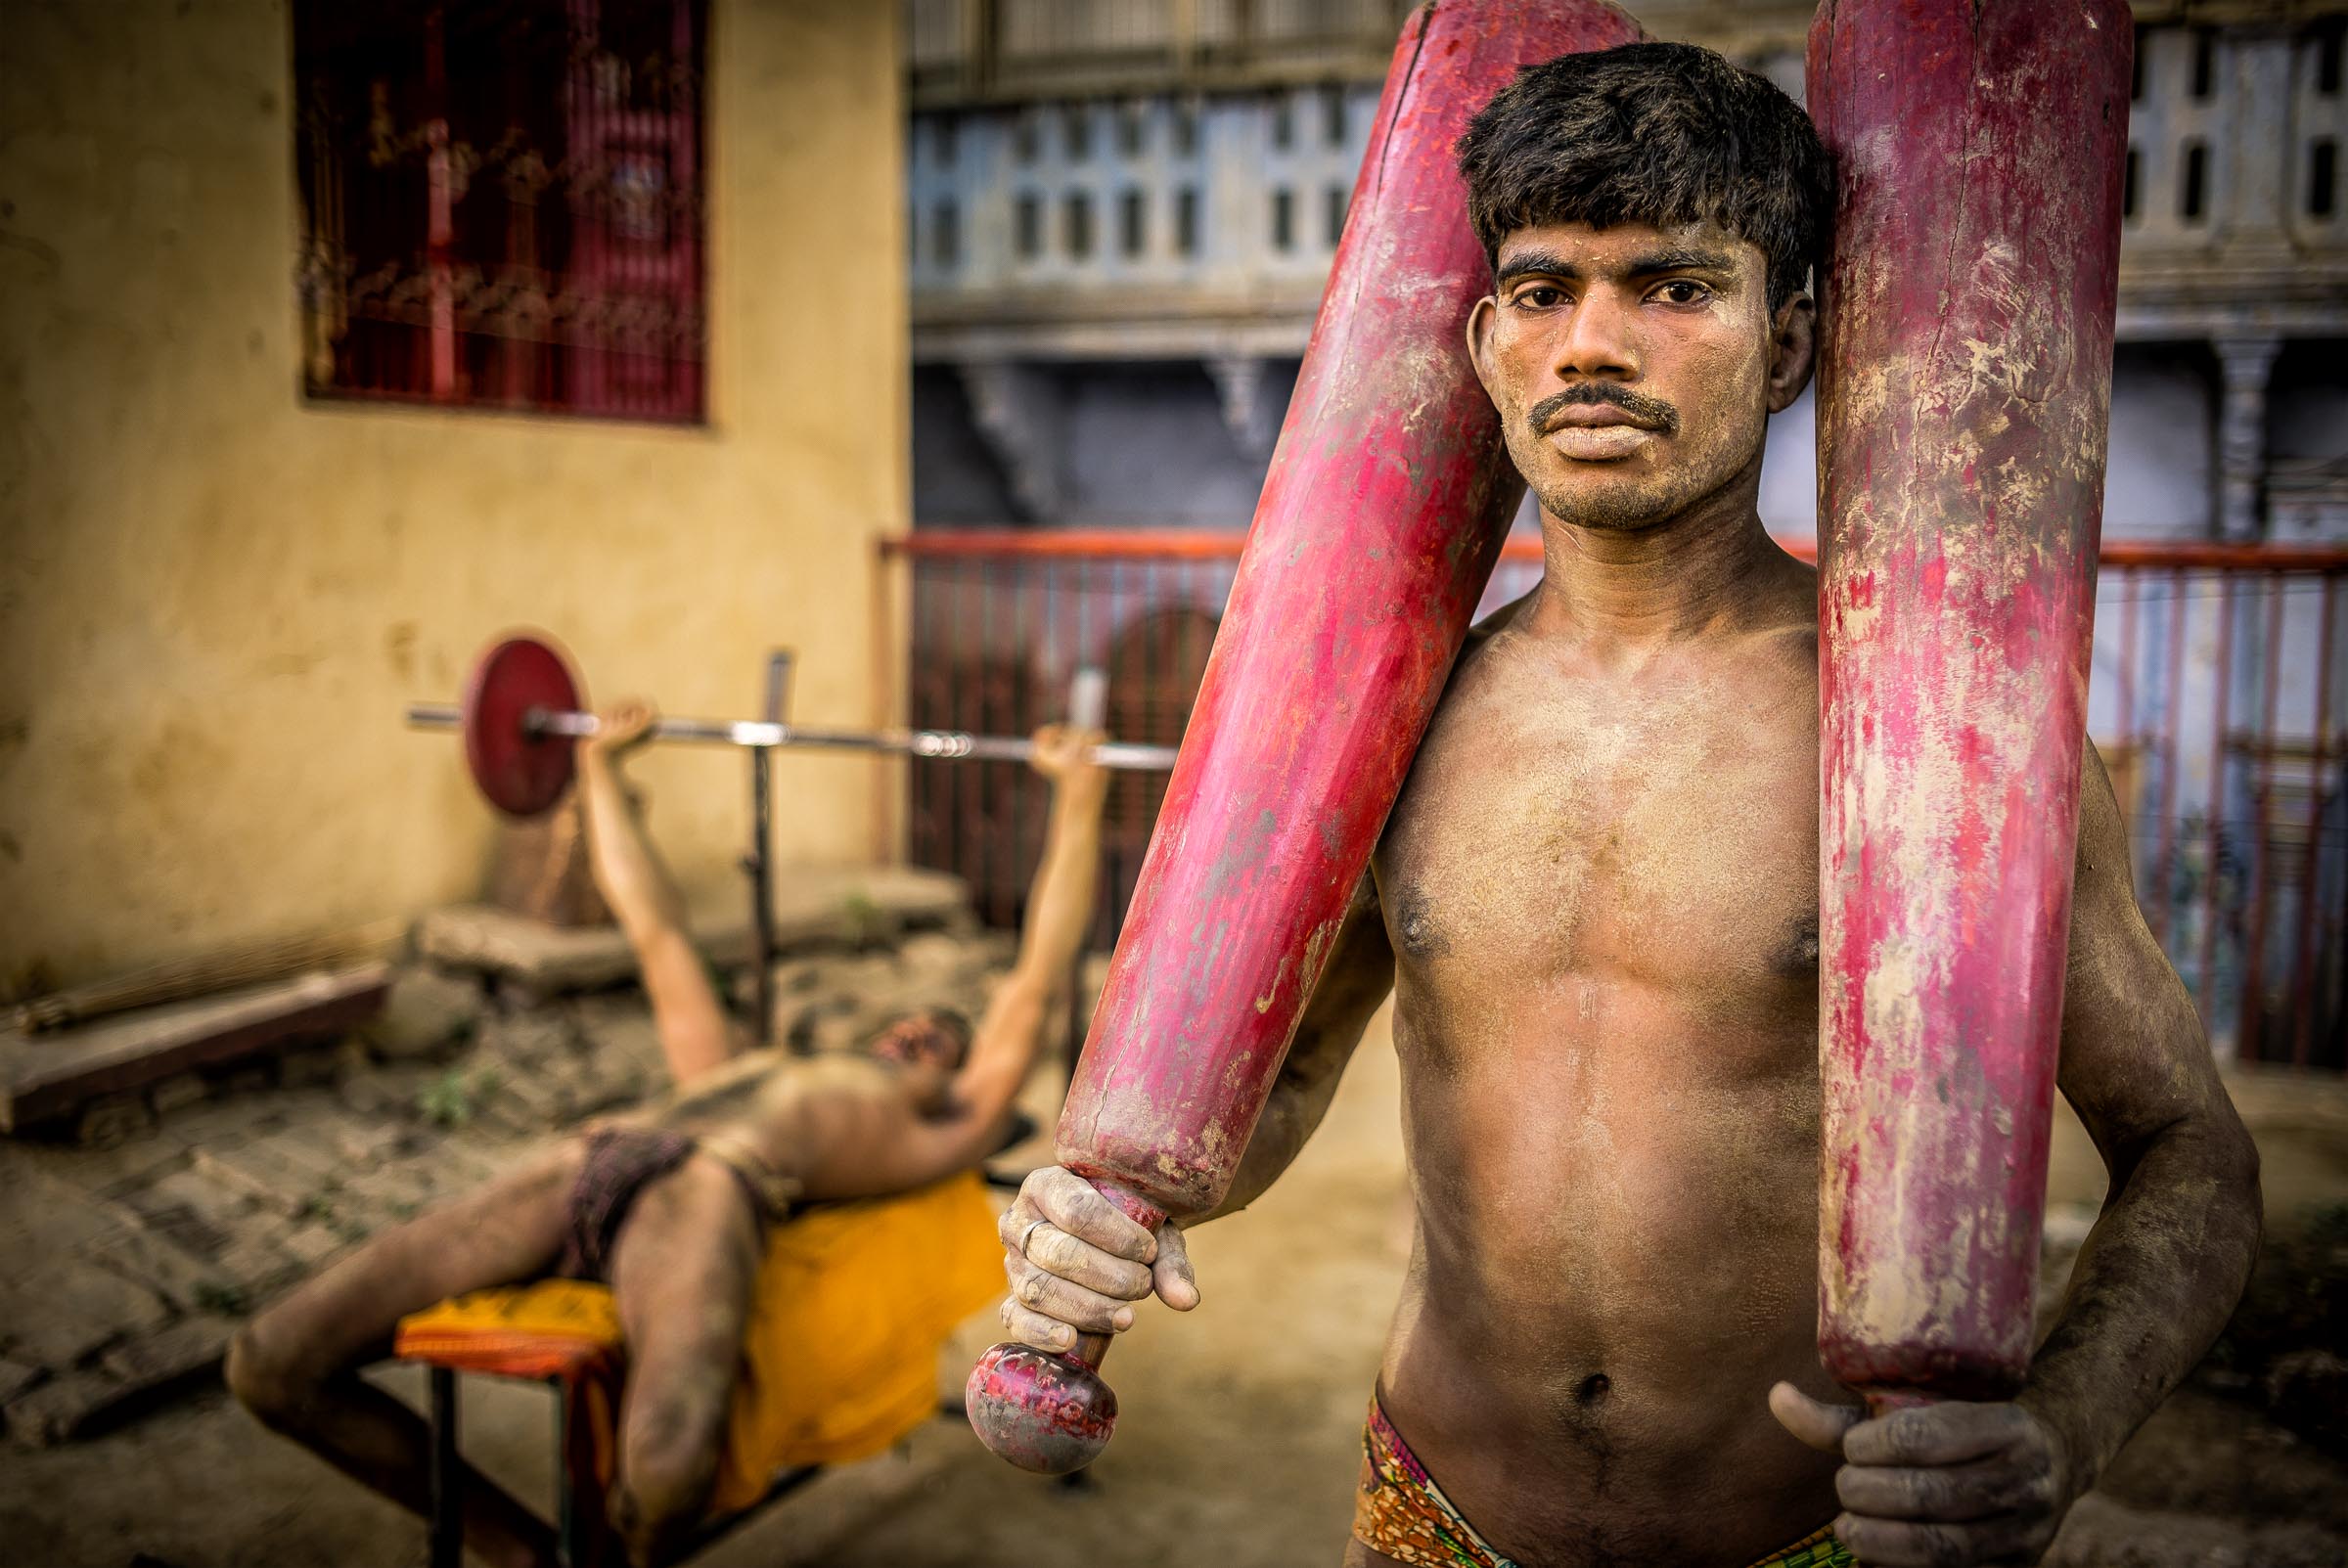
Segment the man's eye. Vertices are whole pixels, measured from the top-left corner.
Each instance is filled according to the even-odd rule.
[[[1673,280],[1660,286],[1656,294],[1672,304],[1692,304],[1698,303],[1710,297],[1711,291],[1705,285],[1690,280]]]
[[[1549,286],[1535,286],[1520,291],[1515,297],[1518,304],[1538,309],[1550,309],[1562,302],[1564,296],[1559,289]]]

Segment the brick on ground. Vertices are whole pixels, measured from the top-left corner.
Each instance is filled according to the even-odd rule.
[[[110,1350],[97,1365],[55,1375],[6,1402],[9,1432],[16,1442],[38,1446],[69,1441],[91,1435],[191,1381],[208,1378],[221,1361],[233,1325],[212,1316],[183,1320]]]
[[[349,1202],[364,1207],[377,1221],[406,1219],[430,1198],[433,1190],[433,1180],[418,1169],[405,1166],[386,1166],[376,1171],[357,1174],[341,1186],[336,1195],[338,1209]]]
[[[241,1148],[219,1154],[201,1147],[191,1152],[195,1173],[279,1216],[293,1217],[304,1212],[326,1179],[291,1162],[265,1142],[251,1142]]]
[[[103,1369],[91,1368],[54,1375],[7,1404],[7,1423],[12,1440],[29,1446],[45,1446],[68,1441],[87,1434],[123,1401],[120,1382]]]
[[[180,1319],[151,1332],[123,1340],[103,1352],[98,1365],[119,1382],[126,1396],[158,1391],[186,1379],[206,1373],[219,1366],[235,1325],[230,1320],[210,1315],[198,1315]]]
[[[249,1312],[258,1307],[270,1294],[301,1275],[303,1267],[269,1238],[253,1232],[237,1236],[219,1250],[212,1261],[236,1299],[235,1310]]]
[[[30,1364],[0,1357],[0,1408],[4,1408],[24,1392],[39,1382],[46,1374],[45,1368]]]
[[[255,1143],[252,1148],[276,1158],[306,1175],[315,1187],[335,1184],[353,1174],[357,1167],[348,1147],[364,1130],[341,1113],[334,1101],[325,1101],[308,1114]],[[380,1130],[370,1136],[384,1136]]]
[[[430,1166],[444,1189],[458,1190],[484,1184],[510,1167],[519,1151],[529,1146],[495,1129],[472,1126],[457,1131],[431,1147],[419,1163]]]
[[[349,1243],[327,1223],[313,1222],[295,1228],[278,1238],[278,1244],[288,1255],[306,1270],[314,1270],[344,1249]]]
[[[390,1124],[350,1119],[337,1122],[330,1134],[344,1165],[346,1173],[369,1170],[384,1163],[413,1155],[430,1142],[423,1129],[405,1122]]]
[[[158,1232],[141,1227],[128,1228],[86,1250],[81,1256],[90,1264],[149,1288],[181,1312],[190,1311],[233,1294],[236,1286],[207,1258],[190,1251]]]
[[[48,1257],[35,1260],[29,1269],[0,1280],[0,1335],[13,1359],[27,1360],[57,1371],[71,1366],[111,1340],[160,1326],[168,1316],[158,1296],[139,1284],[76,1257]]]
[[[257,1205],[246,1194],[206,1180],[193,1169],[168,1173],[121,1198],[154,1230],[160,1230],[184,1244],[194,1240],[208,1250],[245,1227]]]

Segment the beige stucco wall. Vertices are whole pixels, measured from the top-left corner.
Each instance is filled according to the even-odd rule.
[[[0,67],[0,988],[66,982],[243,940],[345,927],[471,895],[480,884],[493,828],[448,739],[405,730],[406,702],[453,698],[474,651],[496,629],[523,622],[558,631],[601,696],[643,691],[676,713],[753,709],[764,649],[789,643],[801,652],[793,713],[808,721],[864,722],[874,714],[874,537],[907,521],[906,381],[897,7],[865,0],[712,0],[710,120],[711,424],[701,429],[313,403],[300,396],[286,7],[266,0],[9,0]],[[659,840],[689,885],[723,892],[746,823],[745,765],[736,752],[675,748],[642,762]],[[778,858],[836,864],[868,853],[884,775],[874,761],[802,755],[779,766]]]

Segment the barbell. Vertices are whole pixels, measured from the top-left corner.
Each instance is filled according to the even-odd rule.
[[[413,704],[406,711],[410,727],[461,731],[469,772],[486,799],[502,813],[522,818],[540,815],[558,802],[575,776],[574,741],[598,733],[599,719],[588,710],[567,659],[550,640],[519,633],[495,642],[474,664],[459,704]],[[662,717],[648,731],[650,739],[738,746],[756,751],[800,747],[906,755],[919,758],[1027,761],[1037,752],[1033,739],[932,729],[849,730],[803,727],[775,719],[747,721]],[[1176,747],[1112,741],[1095,746],[1092,759],[1106,769],[1166,772],[1174,765]],[[1070,720],[1097,729],[1105,705],[1106,680],[1099,670],[1079,669],[1071,695]]]

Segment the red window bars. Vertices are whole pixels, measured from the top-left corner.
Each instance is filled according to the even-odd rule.
[[[2348,550],[2110,540],[2102,549],[2088,729],[2108,767],[2133,839],[2136,884],[2145,916],[2193,994],[2220,1051],[2235,1058],[2348,1071]],[[1061,711],[1071,667],[1085,662],[1107,670],[1110,731],[1123,739],[1173,743],[1181,738],[1244,539],[1241,533],[933,530],[885,543],[884,556],[907,562],[909,620],[888,620],[877,632],[904,652],[909,717],[922,725],[1018,734]],[[1016,765],[983,763],[913,770],[905,845],[914,861],[966,876],[984,918],[1016,922],[1041,840],[1046,795],[1041,782]],[[1112,784],[1095,945],[1112,940],[1153,826],[1163,780],[1132,774]],[[1541,573],[1538,539],[1512,538],[1482,606],[1486,612],[1533,588]]]
[[[294,19],[302,231],[298,277],[305,321],[305,384],[313,397],[365,398],[673,422],[699,422],[704,409],[702,123],[705,0],[296,0]]]

